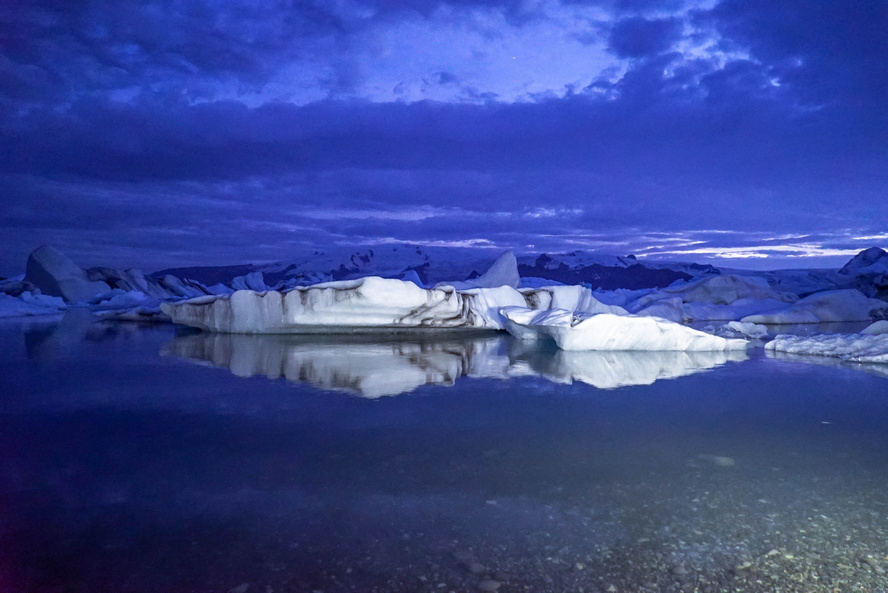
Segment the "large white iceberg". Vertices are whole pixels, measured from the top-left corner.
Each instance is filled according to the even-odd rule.
[[[584,314],[561,309],[538,312],[505,307],[501,312],[508,321],[507,329],[526,339],[525,331],[533,331],[552,338],[560,349],[567,350],[631,351],[713,351],[744,350],[749,342],[743,339],[727,339],[690,328],[667,320],[651,317],[627,315],[618,315],[610,313]]]
[[[872,363],[888,363],[888,334],[884,333],[870,334],[822,334],[810,336],[779,335],[765,345],[766,350],[796,354],[801,354],[833,357],[848,361]]]
[[[768,325],[863,321],[871,321],[888,317],[888,302],[869,298],[856,289],[846,289],[820,292],[810,295],[790,306],[773,311],[745,316],[742,321]]]
[[[165,303],[160,307],[176,322],[210,331],[226,333],[320,333],[334,331],[370,329],[376,330],[453,329],[488,330],[503,330],[506,322],[500,311],[508,307],[535,309],[565,307],[585,313],[607,312],[617,314],[627,314],[622,308],[600,303],[592,295],[591,290],[578,286],[559,286],[519,290],[509,286],[456,290],[449,286],[431,289],[424,289],[409,281],[366,276],[360,279],[326,283],[279,292],[237,291],[230,295],[207,296],[176,303]]]
[[[210,331],[228,333],[307,333],[365,329],[386,330],[433,329],[503,329],[498,309],[503,306],[527,303],[525,299],[515,288],[505,287],[487,289],[481,288],[460,292],[450,288],[424,289],[409,281],[371,277],[361,279],[326,283],[307,287],[299,287],[287,292],[269,291],[265,292],[237,291],[230,295],[203,297],[177,303],[164,303],[161,308],[176,322]]]

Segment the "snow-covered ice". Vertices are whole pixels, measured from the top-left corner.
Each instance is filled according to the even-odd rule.
[[[211,331],[227,333],[306,333],[332,331],[339,329],[424,329],[436,328],[503,329],[496,309],[500,306],[526,302],[521,294],[513,288],[477,289],[465,295],[451,289],[423,289],[408,281],[375,277],[367,277],[356,280],[342,281],[297,288],[286,292],[270,291],[266,292],[238,291],[228,296],[209,296],[177,303],[164,303],[161,308],[176,322]]]

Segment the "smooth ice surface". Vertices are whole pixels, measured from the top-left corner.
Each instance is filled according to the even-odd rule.
[[[888,302],[869,298],[856,289],[845,289],[816,293],[802,299],[790,306],[774,311],[746,316],[741,321],[768,325],[834,322],[865,321],[884,319],[888,314]]]
[[[526,330],[532,330],[553,338],[558,347],[564,350],[637,351],[720,351],[745,349],[748,342],[742,339],[726,339],[659,318],[603,313],[590,315],[576,314],[567,310],[555,309],[531,316],[528,312],[512,309],[503,309],[502,313],[511,323]]]
[[[765,349],[775,351],[797,354],[813,355],[834,357],[850,361],[873,363],[888,363],[888,333],[868,334],[824,334],[808,336],[779,335],[765,345]]]

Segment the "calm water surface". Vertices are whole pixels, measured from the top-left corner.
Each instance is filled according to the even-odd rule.
[[[177,331],[174,327],[92,323],[72,316],[58,322],[0,323],[0,591],[267,592],[298,591],[867,591],[888,591],[888,372],[883,368],[836,364],[823,359],[766,357],[761,349],[738,355],[563,353],[500,336],[438,337],[422,340],[216,336]]]

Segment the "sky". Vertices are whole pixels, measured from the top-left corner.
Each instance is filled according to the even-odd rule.
[[[0,276],[22,273],[28,253],[41,244],[52,243],[82,266],[162,267],[284,261],[314,251],[408,244],[477,248],[494,256],[507,249],[528,253],[584,251],[760,268],[838,266],[862,249],[888,241],[888,1],[750,0],[304,0],[300,1],[182,0],[14,0],[0,3]]]

